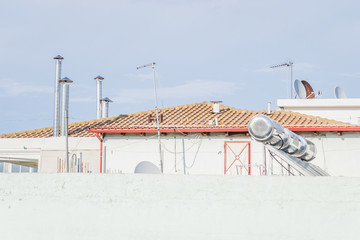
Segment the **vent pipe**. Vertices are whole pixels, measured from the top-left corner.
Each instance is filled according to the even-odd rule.
[[[106,97],[105,98],[100,100],[102,104],[101,103],[102,108],[101,106],[102,110],[102,118],[107,118],[109,116],[108,112],[109,106],[109,102],[113,102],[113,101]]]
[[[211,101],[212,104],[213,102],[213,113],[220,113],[220,103],[222,103],[222,101]]]
[[[67,136],[68,134],[68,122],[69,104],[69,83],[72,83],[73,81],[66,77],[59,81],[61,84],[61,136]]]
[[[100,119],[101,117],[101,107],[102,91],[102,81],[104,78],[99,75],[100,76],[95,77],[94,80],[96,80],[97,90],[96,94],[97,110],[96,109],[97,113],[97,119]]]
[[[269,116],[271,113],[271,102],[268,102],[268,106],[267,113]]]
[[[62,56],[58,55],[53,58],[54,60],[55,58],[56,62],[55,79],[54,98],[54,113],[53,132],[53,136],[59,136],[59,129],[60,111],[60,85],[59,81],[61,78],[61,64],[63,59],[65,59]]]

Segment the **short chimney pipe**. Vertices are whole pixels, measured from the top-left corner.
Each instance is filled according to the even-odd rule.
[[[59,81],[61,84],[61,136],[67,136],[68,134],[68,123],[69,105],[69,83],[71,83],[73,81],[66,77]]]
[[[109,106],[109,102],[113,102],[113,101],[106,97],[106,98],[99,100],[101,101],[102,111],[102,118],[107,118],[109,116],[108,112]]]
[[[211,101],[212,104],[213,102],[213,109],[212,113],[220,113],[220,103],[222,103],[222,101]]]
[[[271,113],[271,102],[268,102],[267,114],[270,115]]]

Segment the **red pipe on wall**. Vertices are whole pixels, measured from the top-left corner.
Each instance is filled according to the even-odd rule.
[[[102,173],[103,159],[103,138],[102,134],[100,137],[100,132],[99,134],[97,131],[96,136],[100,141],[100,173]]]

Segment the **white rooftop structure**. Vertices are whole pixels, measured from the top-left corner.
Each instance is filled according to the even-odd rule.
[[[341,99],[278,99],[277,102],[278,107],[283,110],[287,110],[309,115],[317,116],[321,117],[340,121],[358,125],[360,122],[360,98],[343,98]]]

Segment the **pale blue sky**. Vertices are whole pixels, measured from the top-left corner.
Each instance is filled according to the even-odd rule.
[[[70,89],[70,122],[94,119],[96,115],[95,93],[96,87],[94,79],[98,74],[104,77],[103,96],[116,101],[110,105],[110,115],[135,112],[154,108],[153,88],[150,68],[137,71],[136,66],[155,61],[158,74],[159,106],[164,107],[213,100],[222,100],[224,105],[253,110],[265,109],[269,100],[276,109],[276,99],[290,97],[289,75],[287,69],[269,69],[269,66],[290,60],[294,62],[294,79],[306,80],[311,83],[315,91],[322,90],[324,98],[333,98],[334,87],[341,86],[349,97],[359,97],[360,75],[359,62],[360,44],[360,4],[356,1],[232,1],[228,0],[156,1],[87,0],[82,1],[20,0],[3,0],[0,4],[0,108],[2,113],[0,120],[0,133],[5,133],[52,126],[55,65],[53,57],[58,54],[64,56],[62,76],[70,77],[74,82]]]

